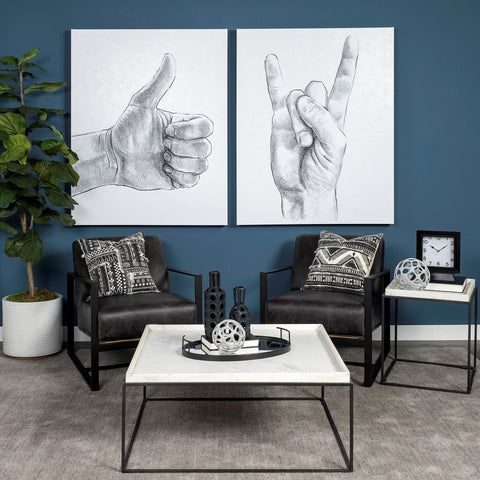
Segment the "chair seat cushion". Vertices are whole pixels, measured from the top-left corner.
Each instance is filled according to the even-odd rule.
[[[147,324],[191,324],[196,323],[196,305],[193,301],[177,295],[165,292],[143,293],[133,295],[125,295],[100,298],[98,302],[98,328],[100,341],[109,341],[140,338]],[[79,321],[79,327],[86,333],[90,335],[88,318],[83,318],[84,322]]]
[[[328,334],[333,335],[363,336],[365,315],[364,304],[364,297],[359,295],[334,292],[310,290],[294,290],[269,299],[265,305],[266,323],[312,323],[323,324]]]

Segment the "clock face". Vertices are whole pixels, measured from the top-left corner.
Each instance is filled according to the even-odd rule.
[[[424,236],[422,240],[422,259],[428,267],[454,268],[454,262],[455,242],[454,237],[444,236]]]

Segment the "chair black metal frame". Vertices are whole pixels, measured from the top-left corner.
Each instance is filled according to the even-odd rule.
[[[382,356],[381,352],[373,363],[373,331],[382,327],[380,325],[373,329],[371,321],[365,321],[364,328],[364,336],[329,335],[336,344],[346,341],[354,346],[361,346],[364,350],[364,362],[345,361],[346,365],[359,366],[364,367],[364,380],[363,385],[369,387],[372,385],[381,367]],[[383,292],[390,279],[390,270],[382,270],[382,271],[368,276],[364,278],[365,319],[372,319],[374,292],[374,281],[379,279],[382,283],[381,291]],[[267,271],[260,272],[260,323],[267,323],[265,312],[265,307],[268,297],[268,276],[274,274],[292,269],[292,265]],[[388,328],[383,330],[383,340],[384,350],[383,355],[387,357],[390,347],[390,332]],[[390,313],[388,308],[385,313],[387,325],[389,323]]]
[[[99,356],[100,352],[132,348],[137,346],[139,339],[140,338],[110,341],[99,341],[98,334],[98,284],[89,278],[83,277],[73,272],[67,273],[67,351],[69,356],[92,391],[99,391],[99,371],[103,370],[128,366],[128,363],[124,363],[108,365],[99,365]],[[90,344],[90,367],[86,367],[78,357],[76,353],[74,338],[74,328],[76,316],[74,282],[81,282],[90,287],[90,322],[91,327]],[[202,323],[202,275],[167,267],[166,271],[174,273],[194,277],[195,302],[197,309],[196,319],[197,323]],[[87,347],[77,347],[80,348],[89,348]]]

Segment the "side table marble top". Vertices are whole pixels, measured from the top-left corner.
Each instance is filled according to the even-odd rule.
[[[410,289],[400,288],[399,284],[395,278],[386,288],[384,296],[392,298],[399,298],[441,301],[460,303],[470,303],[475,289],[475,279],[467,279],[467,284],[462,292],[432,290]]]

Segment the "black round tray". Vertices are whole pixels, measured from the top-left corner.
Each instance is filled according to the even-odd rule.
[[[236,354],[207,355],[201,348],[201,340],[190,341],[182,337],[182,354],[187,357],[198,360],[211,361],[240,361],[258,359],[280,355],[286,353],[291,350],[290,335],[290,331],[281,327],[276,328],[280,330],[280,337],[266,336],[258,336],[252,335],[249,339],[259,339],[259,350],[252,353]],[[284,332],[286,336],[284,338]]]

